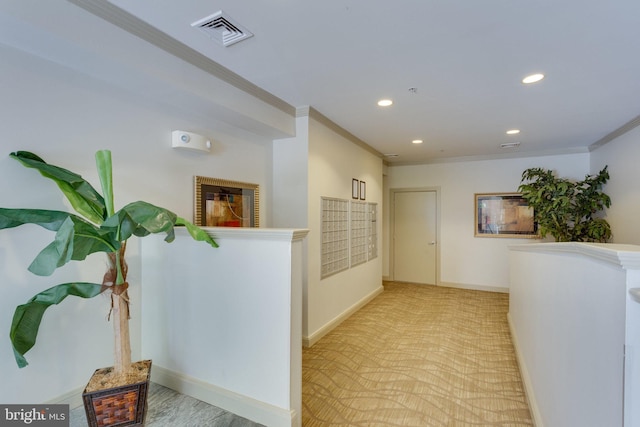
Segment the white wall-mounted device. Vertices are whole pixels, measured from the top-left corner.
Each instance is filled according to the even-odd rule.
[[[172,148],[185,149],[205,152],[209,152],[211,147],[211,143],[208,139],[201,135],[184,131],[177,130],[172,132]]]

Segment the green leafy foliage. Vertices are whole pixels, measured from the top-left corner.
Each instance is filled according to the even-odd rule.
[[[30,266],[28,270],[37,275],[44,276],[50,275],[59,267],[72,260],[83,260],[89,255],[96,252],[109,252],[117,250],[120,246],[120,242],[111,230],[104,230],[86,221],[82,218],[67,212],[32,209],[12,209],[0,208],[0,229],[10,228],[25,224],[35,224],[56,232],[55,239],[39,253]]]
[[[105,205],[103,197],[86,181],[79,175],[60,167],[48,164],[38,156],[32,153],[24,151],[18,151],[9,156],[21,162],[24,166],[36,169],[44,176],[54,181],[71,204],[75,211],[93,223],[100,224],[106,217]]]
[[[25,151],[11,152],[10,157],[20,161],[24,166],[38,170],[45,177],[55,181],[78,215],[67,212],[41,209],[14,209],[0,208],[0,229],[14,228],[24,224],[35,224],[56,233],[54,239],[38,254],[29,267],[29,271],[37,275],[49,276],[58,268],[71,261],[82,261],[91,253],[104,252],[114,259],[110,263],[116,271],[114,286],[124,285],[123,265],[124,243],[132,236],[143,237],[153,233],[166,233],[165,241],[170,242],[175,238],[174,226],[184,226],[195,240],[204,242],[213,247],[218,247],[217,243],[203,230],[169,210],[141,201],[131,203],[114,213],[111,152],[106,150],[96,152],[96,164],[104,196],[97,192],[92,185],[79,175],[60,167],[48,164],[37,155]],[[27,366],[24,353],[33,347],[43,314],[48,307],[58,303],[70,295],[89,299],[110,287],[91,283],[77,282],[55,286],[33,297],[30,301],[16,309],[10,334],[18,367]]]
[[[59,304],[69,295],[85,298],[92,298],[102,292],[102,285],[93,283],[81,282],[68,283],[61,284],[48,289],[36,295],[25,304],[18,306],[15,311],[10,331],[10,337],[13,345],[15,358],[19,367],[24,367],[29,364],[24,357],[24,353],[31,349],[35,344],[39,327],[44,313],[49,306]]]
[[[142,201],[138,201],[127,205],[105,221],[102,227],[110,229],[119,234],[121,240],[125,240],[134,235],[138,237],[143,237],[152,233],[167,232],[166,242],[172,242],[175,238],[173,228],[176,222],[177,217],[174,213],[167,210]]]
[[[534,216],[541,237],[551,234],[558,242],[574,241],[593,242],[607,242],[611,237],[611,228],[606,220],[597,216],[606,208],[611,206],[611,198],[603,192],[602,187],[610,179],[606,165],[596,176],[586,176],[584,180],[577,182],[573,182],[567,179],[555,177],[552,171],[541,168],[531,168],[523,171],[521,183],[518,189],[530,206],[534,208]]]
[[[108,150],[99,150],[95,156],[97,169],[104,197],[105,202],[106,216],[111,216],[114,212],[114,199],[113,190],[112,167],[112,161],[111,152]]]
[[[182,218],[178,217],[176,220],[176,226],[185,226],[188,232],[194,240],[207,242],[214,247],[218,247],[217,243],[210,238],[210,237],[204,230],[190,222]]]

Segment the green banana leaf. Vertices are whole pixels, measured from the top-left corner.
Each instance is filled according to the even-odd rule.
[[[185,226],[187,230],[193,239],[197,241],[202,241],[207,243],[215,248],[219,247],[215,240],[208,235],[203,229],[197,226],[183,218],[177,216],[176,222],[176,226]]]
[[[194,240],[206,242],[213,247],[218,247],[217,243],[203,230],[199,227],[170,211],[143,201],[138,201],[128,204],[104,222],[102,228],[112,230],[119,229],[119,240],[126,240],[132,235],[139,237],[143,237],[153,233],[158,233],[165,232],[167,235],[164,241],[171,242],[175,239],[174,226],[185,226],[187,230]]]
[[[28,270],[37,275],[44,276],[51,275],[55,269],[65,264],[71,260],[83,260],[90,254],[97,252],[114,252],[122,245],[113,231],[101,229],[79,217],[68,212],[31,209],[10,209],[0,208],[0,229],[15,227],[20,225],[32,223],[53,231],[57,231],[54,241],[42,250],[30,265]]]
[[[57,232],[54,240],[41,251],[27,269],[36,275],[45,276],[51,275],[55,269],[64,265],[71,260],[82,261],[90,254],[98,252],[115,252],[121,245],[115,232],[110,232],[96,227],[75,216],[70,215]]]
[[[170,242],[174,240],[174,226],[177,216],[173,212],[142,201],[138,201],[129,204],[121,209],[112,216],[106,219],[102,225],[102,229],[119,230],[119,240],[126,240],[133,235],[139,237],[143,237],[153,233],[158,233],[163,232],[167,233],[166,241]]]
[[[100,224],[107,217],[105,207],[105,203],[103,197],[85,180],[79,175],[60,167],[48,164],[38,156],[32,153],[24,151],[18,151],[10,154],[11,157],[21,162],[24,166],[36,169],[44,176],[54,181],[64,194],[76,211],[90,221],[96,224]]]
[[[41,321],[44,313],[51,305],[58,304],[70,295],[85,298],[91,298],[100,294],[104,289],[102,285],[93,283],[83,282],[72,282],[58,285],[48,289],[36,295],[25,304],[18,306],[15,311],[10,331],[10,338],[12,342],[14,354],[17,363],[20,368],[29,365],[24,356],[24,354],[34,346]]]
[[[121,241],[127,240],[131,235],[142,237],[150,234],[163,232],[167,233],[166,241],[171,242],[175,239],[174,226],[185,226],[194,240],[206,242],[213,247],[218,247],[217,243],[203,230],[186,220],[178,217],[172,212],[145,202],[138,201],[127,205],[113,216],[107,219],[100,229],[77,216],[66,212],[29,209],[10,209],[0,208],[0,229],[14,227],[25,224],[32,223],[57,232],[54,241],[44,248],[33,261],[28,270],[37,275],[44,276],[50,275],[59,267],[72,260],[84,260],[88,255],[98,252],[115,252],[121,247]]]
[[[26,224],[35,224],[52,231],[57,231],[64,222],[70,215],[68,212],[60,211],[33,209],[16,209],[0,208],[0,229],[11,228]]]
[[[112,160],[111,151],[107,150],[99,150],[95,155],[97,169],[103,193],[105,203],[106,213],[105,218],[113,215],[115,211],[114,204],[113,184],[112,173]]]
[[[59,267],[73,260],[83,260],[89,255],[96,252],[116,253],[116,258],[122,245],[130,236],[144,237],[152,233],[167,233],[165,241],[172,242],[175,237],[174,226],[185,226],[194,240],[206,242],[213,247],[219,246],[204,230],[166,209],[141,201],[131,203],[114,213],[111,153],[107,150],[96,152],[96,163],[104,197],[79,175],[62,168],[48,164],[35,154],[22,150],[9,155],[28,167],[36,169],[44,176],[55,181],[76,211],[83,217],[67,212],[36,209],[12,209],[0,208],[0,229],[11,228],[26,224],[35,224],[56,233],[54,240],[39,253],[29,267],[29,271],[38,275],[50,275]],[[95,296],[106,289],[101,285],[83,282],[75,282],[56,286],[38,294],[26,303],[16,308],[10,334],[14,349],[14,355],[20,368],[27,365],[24,355],[35,343],[42,316],[50,305],[57,304],[70,295],[88,298]]]

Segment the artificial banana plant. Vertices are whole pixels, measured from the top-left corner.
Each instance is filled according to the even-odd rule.
[[[114,370],[115,374],[124,373],[131,364],[131,351],[129,335],[129,308],[127,272],[125,257],[126,242],[132,236],[143,237],[153,233],[166,233],[165,241],[170,242],[174,240],[174,226],[184,226],[195,240],[202,241],[213,247],[219,246],[205,231],[168,210],[142,201],[133,202],[116,211],[114,206],[111,151],[101,150],[96,153],[96,164],[101,185],[102,195],[79,175],[63,168],[49,164],[35,154],[25,151],[11,152],[10,157],[17,160],[26,167],[36,169],[40,174],[56,183],[77,214],[63,211],[35,209],[14,209],[0,208],[0,230],[27,224],[35,224],[55,233],[54,240],[39,253],[27,269],[36,275],[47,276],[70,261],[82,261],[91,253],[102,252],[107,253],[108,267],[101,283],[75,282],[58,284],[40,293],[16,308],[10,330],[15,359],[19,367],[28,366],[24,354],[34,346],[41,321],[46,309],[61,302],[68,296],[91,298],[103,293],[110,293],[111,305],[110,317],[114,324],[115,353]]]

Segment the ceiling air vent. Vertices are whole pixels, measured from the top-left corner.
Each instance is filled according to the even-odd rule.
[[[221,10],[209,16],[195,22],[191,24],[191,26],[199,29],[205,33],[210,37],[226,47],[253,36],[254,35],[245,28],[237,23]]]
[[[503,149],[511,149],[519,147],[520,143],[521,142],[511,142],[507,143],[503,143],[499,146]]]

